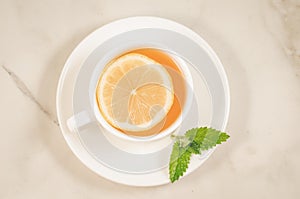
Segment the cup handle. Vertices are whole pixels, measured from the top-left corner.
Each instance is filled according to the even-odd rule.
[[[90,123],[94,121],[93,120],[90,116],[87,111],[82,111],[70,117],[67,121],[67,125],[70,131],[73,132],[75,132],[77,128],[78,129],[85,126]]]

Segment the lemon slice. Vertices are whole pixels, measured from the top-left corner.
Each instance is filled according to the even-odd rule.
[[[109,124],[119,129],[126,131],[135,131],[133,132],[148,130],[150,129],[163,120],[173,104],[174,98],[174,93],[172,80],[167,70],[157,62],[141,54],[135,53],[129,53],[118,58],[107,65],[99,79],[96,92],[96,96],[100,112]]]

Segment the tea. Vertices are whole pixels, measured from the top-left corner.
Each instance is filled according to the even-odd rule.
[[[150,48],[141,48],[143,49],[138,49],[127,52],[119,56],[115,59],[112,62],[120,58],[125,57],[131,55],[142,55],[154,61],[165,68],[171,79],[173,87],[173,95],[174,97],[168,111],[162,120],[149,129],[145,130],[135,131],[126,129],[119,126],[114,125],[114,127],[124,134],[136,136],[149,136],[157,134],[163,131],[168,128],[177,120],[180,115],[182,111],[182,107],[185,103],[186,91],[186,83],[183,75],[178,64],[170,55],[165,52],[161,50]],[[101,112],[101,102],[102,98],[99,98],[99,94],[100,93],[96,92],[97,101],[100,112]],[[163,88],[156,87],[154,91],[159,95],[159,91]],[[119,90],[118,93],[121,97],[117,98],[127,97],[119,94],[123,90]],[[119,108],[114,108],[116,112],[121,111],[117,109]],[[99,80],[97,88],[101,86]]]

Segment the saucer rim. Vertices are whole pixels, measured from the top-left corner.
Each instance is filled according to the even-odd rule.
[[[72,151],[83,164],[99,175],[111,181],[126,185],[147,187],[148,186],[156,186],[170,183],[170,180],[166,176],[167,168],[148,174],[125,174],[109,168],[101,164],[90,155],[81,144],[79,138],[76,133],[69,132],[65,121],[64,123],[62,113],[63,109],[61,108],[62,102],[60,98],[63,85],[69,70],[72,66],[72,63],[77,56],[81,56],[82,60],[83,60],[95,49],[87,46],[92,45],[92,41],[100,35],[102,35],[102,41],[115,35],[120,33],[143,28],[159,28],[179,32],[192,39],[204,48],[214,63],[220,75],[222,83],[223,83],[226,102],[225,111],[225,115],[222,126],[220,130],[224,131],[229,118],[230,102],[230,97],[229,86],[226,74],[222,64],[216,54],[208,44],[197,34],[190,29],[176,22],[164,18],[145,16],[141,16],[137,17],[131,17],[114,21],[99,28],[83,39],[73,51],[69,57],[61,73],[57,89],[56,101],[57,105],[57,113],[58,119],[62,133],[68,145]],[[200,159],[193,157],[191,160],[191,164],[184,177],[188,175],[198,168],[206,161],[216,148],[213,148],[205,157]],[[86,57],[81,53],[85,50]],[[111,31],[114,29],[121,31]],[[163,178],[158,180],[156,179],[162,177]],[[81,59],[77,59],[78,62]]]

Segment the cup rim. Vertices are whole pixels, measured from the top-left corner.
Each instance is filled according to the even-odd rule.
[[[182,109],[181,113],[180,113],[175,121],[166,129],[165,129],[157,134],[149,136],[133,136],[127,135],[123,133],[116,129],[107,122],[102,115],[99,110],[97,101],[96,94],[93,95],[93,111],[95,116],[99,124],[110,133],[124,140],[139,142],[149,142],[154,141],[165,138],[166,137],[174,132],[178,128],[179,128],[190,108],[192,103],[193,95],[193,83],[192,76],[188,67],[186,64],[181,61],[176,59],[176,57],[172,57],[177,63],[178,61],[178,65],[183,74],[184,80],[185,78],[186,97],[185,101],[181,109]],[[140,48],[152,48],[156,49],[166,51],[171,49],[164,49],[160,47],[152,46],[144,47],[144,46]],[[94,91],[95,94],[96,92],[97,86]]]

